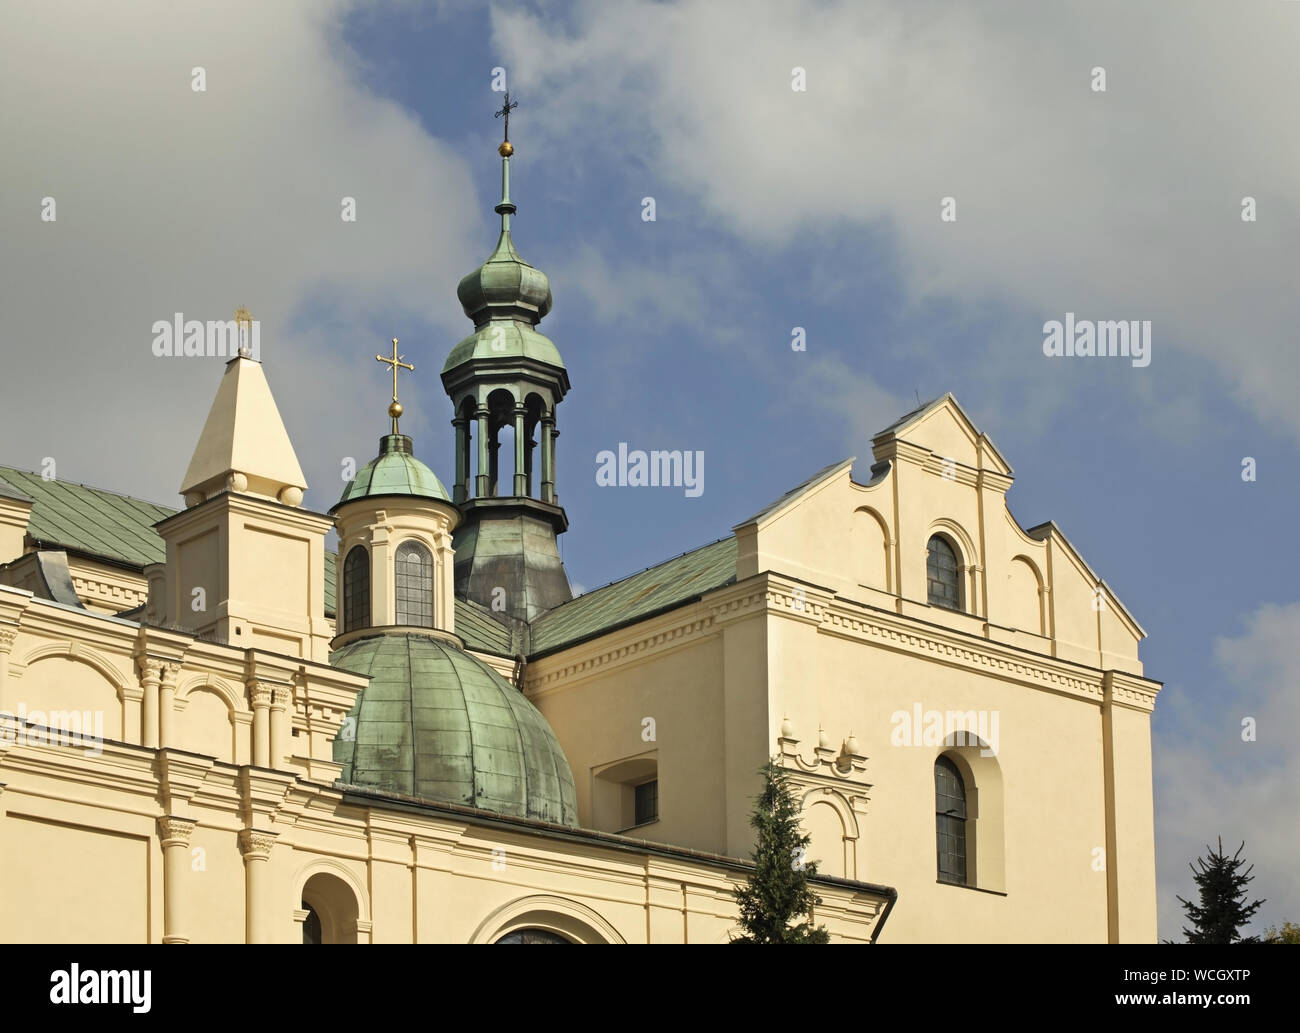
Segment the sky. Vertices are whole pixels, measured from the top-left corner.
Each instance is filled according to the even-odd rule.
[[[454,289],[496,243],[498,67],[512,92],[514,242],[525,259],[548,273],[556,303],[540,329],[559,345],[574,386],[558,411],[557,480],[572,530],[560,540],[571,582],[590,589],[715,539],[820,468],[853,455],[864,480],[872,435],[921,401],[950,390],[1016,469],[1008,504],[1024,528],[1053,518],[1150,634],[1141,651],[1147,675],[1165,683],[1153,719],[1160,936],[1179,938],[1189,862],[1214,842],[1245,843],[1264,905],[1252,930],[1300,917],[1300,748],[1300,567],[1289,518],[1300,494],[1299,352],[1300,140],[1294,130],[1300,3],[1133,2],[582,2],[567,4],[276,2],[80,4],[54,1],[8,9],[0,70],[0,308],[7,324],[0,376],[0,463],[38,470],[51,457],[59,476],[172,505],[219,378],[221,359],[156,359],[150,348],[155,320],[226,318],[242,304],[261,322],[262,361],[310,485],[305,505],[325,511],[343,489],[342,471],[375,455],[392,384],[373,358],[396,335],[407,361],[403,429],[446,484],[452,479],[451,410],[436,376],[449,349],[471,330]],[[704,492],[598,490],[594,455],[619,446],[704,451]],[[1151,362],[1043,355],[1043,324],[1066,317],[1151,321]],[[343,197],[356,199],[356,222],[340,218]]]

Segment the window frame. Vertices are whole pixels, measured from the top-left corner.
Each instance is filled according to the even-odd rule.
[[[934,533],[927,540],[926,576],[927,594],[927,604],[956,612],[966,612],[963,561],[963,554],[960,548],[948,535],[941,533]],[[945,572],[938,569],[939,565],[934,554],[933,545],[936,541],[947,549],[953,559],[952,586],[955,601],[951,604],[944,600],[936,597],[932,582],[938,582],[943,585],[942,576]],[[935,574],[931,572],[932,562],[935,568]]]
[[[659,802],[658,779],[656,772],[656,777],[642,782],[633,786],[633,815],[634,821],[633,828],[657,822],[659,818]],[[653,797],[653,810],[649,817],[641,817],[642,791],[651,786],[655,787],[652,791]]]
[[[434,602],[434,562],[432,550],[419,538],[407,538],[398,544],[393,554],[394,624],[402,626],[431,628],[435,627],[436,616]],[[422,571],[417,574],[410,573],[408,556],[420,554]],[[427,622],[413,618],[425,616],[424,612],[415,612],[411,607],[413,603],[420,603],[427,607]],[[410,584],[413,579],[417,583],[413,589]]]
[[[947,754],[940,754],[934,762],[936,838],[936,861],[938,881],[947,884],[965,886],[971,886],[971,832],[969,795],[970,789],[960,768]],[[941,792],[940,771],[955,781],[961,796]],[[957,808],[948,806],[941,809],[941,803],[954,800],[960,803],[960,814],[953,813]],[[960,864],[952,863],[955,858]]]
[[[371,559],[369,550],[363,544],[357,544],[347,551],[340,572],[342,583],[342,619],[343,633],[367,629],[372,626],[371,586],[372,578]],[[362,560],[360,568],[362,576],[358,578],[358,571],[353,565],[353,560],[359,553]],[[360,582],[360,590],[356,587]]]

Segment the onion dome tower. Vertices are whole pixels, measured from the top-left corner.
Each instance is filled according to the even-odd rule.
[[[502,222],[497,246],[485,263],[462,279],[456,292],[466,315],[474,322],[474,331],[451,350],[440,375],[455,411],[455,479],[452,497],[462,516],[455,537],[455,592],[491,610],[525,621],[573,597],[559,554],[557,537],[567,529],[567,518],[558,501],[555,467],[556,407],[570,388],[569,377],[555,344],[535,328],[553,306],[548,276],[521,259],[511,239],[510,220],[517,208],[509,197],[510,160],[514,150],[508,139],[509,99],[506,95],[506,138],[499,148],[502,166],[502,198],[495,208]],[[500,455],[503,431],[513,439],[513,454]]]
[[[399,433],[396,377],[399,369],[414,369],[400,360],[394,339],[393,357],[375,356],[393,367],[392,432],[381,438],[378,456],[359,470],[331,511],[339,537],[338,624],[330,665],[371,678],[352,707],[332,748],[344,783],[560,824],[577,825],[576,791],[570,767],[548,722],[517,688],[468,651],[455,632],[452,534],[461,516],[434,473],[415,457],[411,437]]]

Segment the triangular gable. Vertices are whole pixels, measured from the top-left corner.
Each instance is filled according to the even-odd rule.
[[[1080,567],[1095,584],[1104,588],[1116,611],[1140,640],[1149,635],[1117,596],[1113,590],[1090,566],[1079,551],[1069,540],[1054,521],[1048,521],[1032,528],[1026,529],[1024,533],[1036,540],[1042,541],[1049,538],[1061,545],[1068,558]]]
[[[928,433],[922,428],[936,419],[949,418],[960,436],[968,442],[973,453],[985,459],[977,466],[1011,477],[1015,472],[988,436],[978,429],[953,395],[949,392],[918,407],[872,437],[873,453],[877,458],[884,458],[892,441],[903,441],[929,448],[941,455],[953,450],[940,444],[944,433]]]
[[[749,518],[733,526],[733,532],[753,524],[767,524],[782,512],[802,499],[811,495],[834,480],[839,474],[852,467],[857,457],[850,457],[822,469]]]

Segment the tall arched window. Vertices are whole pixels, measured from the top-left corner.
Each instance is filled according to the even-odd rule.
[[[927,548],[927,577],[928,599],[929,604],[956,610],[962,609],[960,570],[955,550],[942,536],[937,535],[930,537]]]
[[[363,546],[357,545],[348,552],[343,568],[343,632],[370,627],[370,565],[368,552]]]
[[[395,556],[396,624],[433,628],[433,563],[431,554],[426,547],[416,541],[405,541],[397,548]]]
[[[937,851],[939,881],[963,885],[967,884],[966,792],[964,781],[958,768],[948,757],[940,756],[934,765]]]

